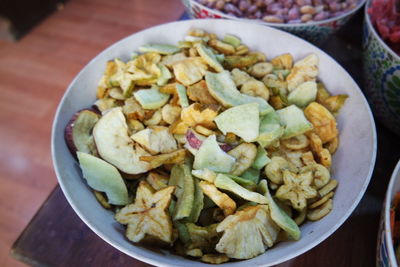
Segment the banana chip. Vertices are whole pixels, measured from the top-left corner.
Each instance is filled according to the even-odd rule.
[[[307,219],[311,221],[316,221],[321,219],[327,215],[332,211],[333,207],[333,203],[332,199],[330,199],[323,204],[315,209],[308,211],[307,215]]]
[[[316,208],[320,206],[326,202],[331,198],[332,198],[334,194],[335,193],[331,192],[329,193],[323,197],[309,205],[309,208],[312,209]]]
[[[206,262],[204,263],[217,264],[221,264],[229,261],[229,257],[223,254],[206,254],[201,257],[201,261]]]
[[[325,186],[318,191],[318,194],[322,197],[323,197],[332,191],[337,187],[338,183],[338,181],[333,179],[331,179]]]

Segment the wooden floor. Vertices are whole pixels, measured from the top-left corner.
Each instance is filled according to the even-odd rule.
[[[180,0],[70,0],[65,7],[47,18],[17,43],[8,43],[0,41],[0,212],[0,266],[18,266],[23,265],[9,257],[9,248],[46,198],[57,182],[54,174],[50,152],[51,125],[57,105],[70,81],[87,62],[106,47],[118,40],[139,30],[158,24],[179,19],[184,9]]]

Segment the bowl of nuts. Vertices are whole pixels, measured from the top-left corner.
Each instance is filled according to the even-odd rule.
[[[366,0],[182,0],[191,18],[218,18],[240,20],[271,26],[294,34],[311,42],[318,45],[322,44],[330,35],[342,27],[364,4]]]

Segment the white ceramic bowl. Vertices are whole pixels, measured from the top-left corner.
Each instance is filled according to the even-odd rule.
[[[78,110],[91,106],[95,100],[97,84],[104,70],[106,62],[117,57],[127,61],[132,51],[144,44],[163,42],[173,44],[182,39],[190,28],[201,28],[219,35],[230,33],[239,36],[251,49],[263,51],[269,58],[289,51],[297,60],[311,53],[316,53],[320,60],[320,73],[319,77],[333,94],[346,94],[350,96],[338,117],[338,125],[340,132],[340,147],[333,159],[333,177],[340,182],[334,198],[334,209],[330,214],[318,222],[308,223],[301,227],[302,239],[296,242],[282,242],[258,257],[245,261],[226,263],[225,266],[259,266],[274,265],[300,255],[317,245],[329,236],[346,220],[356,207],[364,193],[370,180],[375,162],[376,150],[376,134],[374,121],[369,107],[358,86],[342,67],[324,52],[303,40],[285,32],[264,26],[228,20],[190,20],[166,24],[151,28],[127,37],[108,48],[92,60],[74,79],[67,90],[58,108],[54,122],[52,136],[52,154],[56,173],[61,187],[67,199],[80,218],[97,234],[107,242],[124,253],[150,264],[162,266],[197,266],[205,264],[170,254],[166,251],[164,255],[133,244],[125,238],[124,227],[115,221],[111,212],[104,209],[100,206],[82,178],[79,167],[67,148],[64,139],[64,129],[72,115]]]
[[[388,186],[381,218],[380,227],[378,238],[377,257],[377,266],[383,266],[398,267],[397,263],[394,249],[392,241],[392,234],[390,224],[390,211],[393,199],[396,193],[400,191],[400,160],[396,166],[393,172]]]

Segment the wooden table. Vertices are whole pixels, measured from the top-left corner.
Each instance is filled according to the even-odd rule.
[[[68,204],[59,186],[57,186],[12,247],[11,254],[16,258],[30,265],[39,266],[150,266],[122,253],[112,247],[102,240],[83,223]],[[328,266],[375,266],[375,254],[380,213],[390,175],[400,157],[400,139],[377,123],[378,141],[378,150],[375,170],[371,182],[365,195],[353,214],[338,230],[322,243],[308,252],[279,266]],[[344,66],[362,88],[361,37],[362,14],[359,14],[351,20],[346,29],[332,36],[322,48]]]

